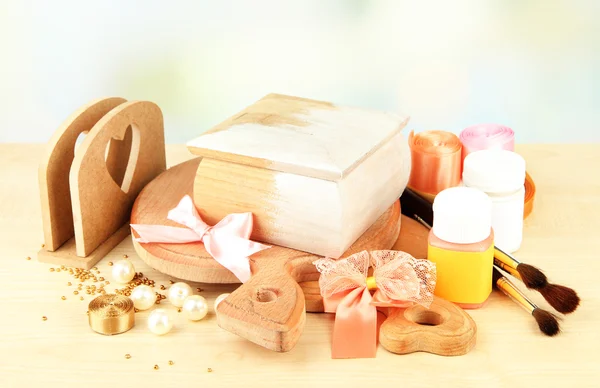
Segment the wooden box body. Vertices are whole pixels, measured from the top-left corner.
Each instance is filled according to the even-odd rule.
[[[407,141],[401,132],[409,118],[383,112],[337,106],[330,103],[276,94],[271,94],[188,143],[189,151],[202,157],[195,177],[193,193],[194,202],[204,220],[213,225],[230,213],[250,212],[254,213],[254,229],[250,239],[330,257],[337,258],[374,223],[377,218],[397,200],[406,186],[410,172],[410,152]]]

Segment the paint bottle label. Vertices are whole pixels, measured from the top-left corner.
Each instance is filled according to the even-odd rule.
[[[492,277],[493,267],[494,245],[490,244],[489,248],[483,252],[463,251],[457,251],[440,248],[428,244],[428,259],[436,264],[437,280],[434,294],[450,301],[462,305],[472,305],[471,308],[475,308],[486,301],[492,290]]]

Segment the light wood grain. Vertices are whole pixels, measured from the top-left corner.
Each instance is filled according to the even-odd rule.
[[[64,273],[49,273],[50,265],[38,263],[34,258],[43,238],[36,174],[43,145],[7,145],[0,145],[0,249],[3,265],[0,269],[0,302],[2,306],[0,321],[0,387],[73,387],[142,386],[146,387],[189,386],[304,387],[308,386],[349,387],[385,386],[428,387],[595,387],[600,380],[598,323],[600,319],[600,294],[598,284],[600,241],[597,237],[600,226],[600,179],[596,173],[600,165],[600,145],[534,145],[516,147],[526,160],[537,189],[534,211],[525,221],[524,243],[516,255],[521,260],[543,268],[552,281],[574,287],[582,298],[582,307],[561,321],[563,333],[554,339],[541,335],[531,316],[501,293],[494,291],[484,309],[468,311],[478,326],[477,346],[465,356],[443,357],[422,352],[405,355],[393,354],[380,347],[376,359],[358,360],[331,360],[330,342],[333,314],[307,314],[304,332],[293,350],[282,354],[265,349],[218,327],[214,311],[199,323],[188,322],[169,305],[164,305],[176,318],[174,331],[163,337],[153,336],[145,327],[146,312],[136,314],[136,327],[124,334],[108,338],[91,332],[85,314],[90,297],[80,302],[65,283],[73,279]],[[149,268],[135,253],[128,238],[120,244],[97,265],[102,275],[110,279],[109,261],[115,261],[128,253],[137,270],[160,284],[169,285],[169,278]],[[190,284],[201,287],[211,306],[218,294],[234,291],[235,285]],[[191,158],[185,146],[169,146],[168,151],[169,166]],[[524,291],[540,308],[551,309],[539,294]],[[127,352],[133,356],[128,361],[123,357]],[[153,370],[153,364],[159,364],[159,371]],[[112,281],[106,290],[114,290]]]
[[[406,186],[410,173],[410,152],[407,140],[402,133],[408,118],[386,113],[338,106],[329,103],[279,95],[268,95],[232,118],[190,142],[189,148],[191,152],[202,157],[194,182],[193,199],[203,218],[210,223],[216,223],[228,214],[250,211],[254,216],[253,240],[335,258],[339,258],[398,198]]]
[[[444,356],[459,356],[467,354],[476,344],[476,338],[477,328],[475,323],[468,313],[454,304],[436,296],[429,308],[417,305],[404,309],[389,309],[389,314],[381,326],[379,334],[379,341],[386,350],[398,354],[407,354],[422,351]]]
[[[37,253],[40,261],[89,269],[127,236],[128,228],[122,227],[128,224],[133,203],[142,188],[166,168],[163,121],[160,109],[153,103],[142,101],[127,102],[120,98],[108,98],[93,102],[79,109],[60,126],[50,141],[40,164],[39,173],[40,193],[46,245]],[[74,153],[77,138],[82,133],[88,134]]]
[[[322,257],[313,254],[277,245],[253,255],[249,258],[252,277],[219,305],[219,326],[273,351],[286,352],[292,349],[300,337],[305,323],[304,297],[297,282],[318,279],[318,273],[312,262]],[[202,242],[183,244],[141,244],[134,241],[135,250],[146,263],[161,272],[187,280],[214,283],[238,283],[237,278],[208,254]],[[166,215],[186,195],[191,195],[193,179],[201,158],[196,158],[170,168],[146,186],[135,202],[131,216],[131,224],[181,226],[167,219]],[[394,203],[348,250],[347,255],[363,250],[390,249],[397,239],[401,224],[399,200]],[[132,234],[137,237],[135,230]]]

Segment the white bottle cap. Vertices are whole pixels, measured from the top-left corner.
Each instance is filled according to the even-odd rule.
[[[519,189],[524,186],[526,171],[526,167],[525,160],[518,154],[514,152],[506,150],[491,149],[472,152],[465,157],[464,162],[462,178],[465,186],[477,188],[487,193],[498,193],[514,191]]]
[[[440,239],[451,243],[464,244],[470,244],[480,242],[488,238],[491,232],[492,216],[492,202],[488,195],[478,189],[466,187],[454,187],[443,190],[435,197],[433,205],[433,213],[434,213],[432,233]]]

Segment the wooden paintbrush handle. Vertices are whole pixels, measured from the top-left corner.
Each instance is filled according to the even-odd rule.
[[[506,295],[516,303],[523,307],[527,311],[533,314],[533,310],[538,307],[521,292],[505,277],[500,275],[496,282],[497,287]],[[498,271],[495,268],[494,271]]]

